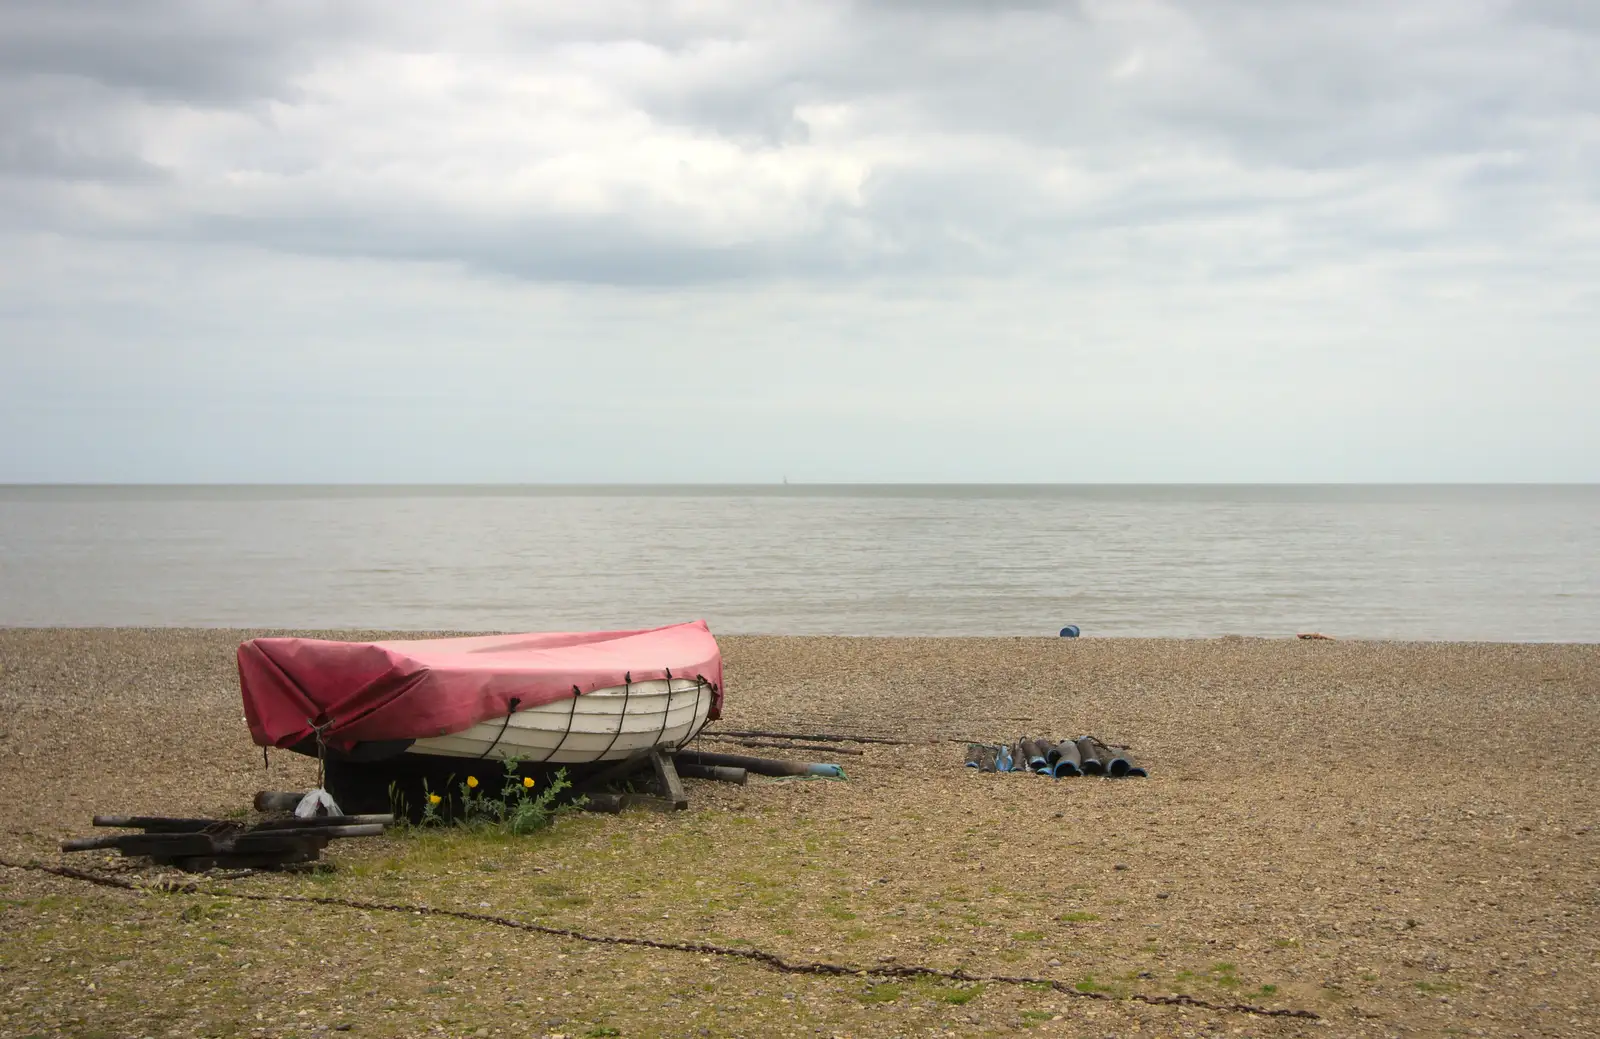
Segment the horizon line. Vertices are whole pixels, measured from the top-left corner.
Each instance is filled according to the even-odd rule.
[[[501,488],[604,489],[627,488],[869,488],[892,487],[920,488],[1127,487],[1600,487],[1600,480],[1458,481],[1454,480],[1263,481],[1216,480],[1210,481],[889,481],[866,480],[802,481],[789,480],[769,482],[741,481],[327,481],[0,481],[0,489],[100,488],[159,489],[216,488],[402,488]]]

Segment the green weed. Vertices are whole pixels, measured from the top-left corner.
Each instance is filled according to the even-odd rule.
[[[505,776],[498,796],[487,793],[477,776],[469,774],[459,785],[460,810],[447,820],[444,811],[445,795],[434,792],[425,781],[421,827],[437,827],[450,823],[470,829],[520,837],[547,828],[561,815],[582,808],[585,798],[559,803],[560,795],[572,786],[565,769],[558,770],[543,790],[536,791],[536,782],[532,776],[518,776],[522,763],[513,759],[504,762]],[[392,785],[389,798],[398,818],[405,809],[404,799]]]

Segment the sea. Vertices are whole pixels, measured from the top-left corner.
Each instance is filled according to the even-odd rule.
[[[876,636],[1052,636],[1072,624],[1086,637],[1282,636],[1314,631],[1342,638],[1600,642],[1600,486],[1349,486],[817,485],[553,487],[555,486],[0,486],[0,626],[209,626],[303,629],[345,628],[473,631],[629,629],[704,618],[715,632]]]

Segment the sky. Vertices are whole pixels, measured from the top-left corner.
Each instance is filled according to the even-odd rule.
[[[1213,482],[1600,481],[1600,5],[1588,0],[1212,0],[1049,3],[955,0],[506,3],[8,0],[0,9],[0,482]]]

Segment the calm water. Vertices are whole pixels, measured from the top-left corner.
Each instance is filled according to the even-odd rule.
[[[1072,622],[1089,635],[1278,635],[1312,629],[1348,637],[1600,641],[1600,487],[1035,487],[425,488],[0,488],[0,625],[282,626],[521,630],[623,628],[704,617],[719,633],[1050,634]]]

